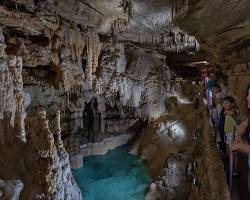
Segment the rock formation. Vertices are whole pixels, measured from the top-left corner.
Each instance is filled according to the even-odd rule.
[[[73,177],[70,169],[69,160],[69,156],[64,147],[61,138],[60,116],[60,112],[57,112],[56,117],[57,121],[55,125],[56,127],[55,138],[54,140],[53,134],[50,130],[46,116],[46,112],[41,108],[38,110],[38,114],[37,118],[30,119],[29,123],[29,127],[30,133],[28,143],[28,149],[30,153],[30,157],[34,160],[33,163],[27,161],[31,168],[34,174],[32,174],[35,179],[36,184],[39,186],[36,190],[35,187],[32,192],[32,196],[27,197],[33,199],[81,199],[81,193]],[[35,161],[36,165],[33,165],[34,161]]]
[[[1,199],[9,199],[18,200],[20,196],[20,194],[23,189],[23,183],[19,180],[11,180],[3,181],[5,180],[0,180],[0,195]]]

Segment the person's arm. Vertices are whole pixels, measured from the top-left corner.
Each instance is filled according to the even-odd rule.
[[[248,126],[248,119],[245,120],[241,123],[240,124],[238,127],[236,131],[235,142],[238,143],[242,141],[242,138],[246,132],[246,130]]]
[[[233,151],[239,151],[243,152],[247,154],[250,154],[250,145],[240,142],[241,143],[235,143],[230,146],[230,150]]]

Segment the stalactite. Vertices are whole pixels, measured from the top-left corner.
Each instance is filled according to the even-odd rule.
[[[82,67],[80,67],[75,63],[72,62],[69,57],[64,57],[63,60],[62,64],[63,74],[63,86],[64,90],[68,95],[69,96],[72,94],[74,94],[78,96],[82,95],[82,93],[85,87],[85,75],[83,71]]]
[[[116,73],[117,69],[117,62],[110,62],[111,59],[115,60],[110,52],[106,57],[102,55],[101,65],[105,66],[102,70],[100,79],[98,79],[97,84],[98,92],[98,96],[105,95],[105,102],[112,107],[116,106],[118,109],[121,116],[125,115],[126,112],[129,112],[129,108],[133,107],[136,111],[136,116],[138,116],[147,119],[155,119],[161,115],[165,110],[165,105],[164,100],[166,99],[166,95],[165,88],[169,85],[168,83],[172,76],[169,67],[161,61],[153,56],[147,53],[140,48],[137,53],[138,53],[138,58],[131,63],[127,68],[125,72],[121,73]],[[158,35],[153,35],[153,41],[157,43]],[[152,39],[152,35],[148,34]],[[100,117],[102,119],[103,112]],[[165,84],[164,86],[163,81]]]
[[[21,57],[17,57],[15,56],[11,58],[6,56],[4,52],[5,46],[4,42],[4,38],[1,30],[0,39],[1,43],[0,46],[1,52],[0,75],[0,87],[1,85],[0,94],[0,119],[3,119],[8,112],[12,114],[11,115],[10,124],[14,127],[15,125],[15,136],[24,142],[26,141],[26,136],[24,120],[26,118],[25,107],[27,107],[28,102],[25,102],[25,94],[23,91],[23,86],[22,71],[23,65]]]
[[[175,15],[174,10],[175,12],[174,8],[174,4],[175,0],[171,0],[171,21],[173,24],[174,18],[174,13]]]
[[[125,55],[124,45],[121,43],[117,43],[116,46],[117,51],[118,49],[118,53],[117,53],[119,57],[117,59],[117,72],[120,73],[124,73],[126,70],[127,61]]]
[[[131,96],[132,100],[132,106],[135,107],[139,107],[142,93],[143,87],[143,85],[139,84],[137,85],[133,85],[132,90],[132,98]]]
[[[122,5],[124,13],[125,14],[127,15],[128,19],[129,22],[132,18],[133,14],[133,8],[132,1],[130,0],[122,0]]]
[[[165,50],[171,52],[178,52],[184,50],[185,50],[185,48],[191,49],[191,48],[197,51],[199,48],[198,42],[197,41],[194,36],[191,36],[189,35],[185,32],[181,30],[177,27],[172,27],[173,31],[172,29],[169,34],[164,37],[164,41],[163,45]]]
[[[92,89],[93,74],[94,75],[96,71],[96,70],[98,67],[98,60],[101,48],[101,44],[99,38],[99,36],[95,33],[93,31],[89,31],[88,35],[87,44],[87,54],[88,56],[87,61],[86,76],[87,84],[90,89]]]
[[[87,44],[86,43],[86,39],[79,31],[70,29],[69,32],[69,44],[71,48],[72,52],[74,52],[75,58],[76,62],[77,60],[78,65],[81,65],[81,61],[84,49]]]
[[[119,89],[120,99],[121,103],[123,106],[128,105],[129,102],[131,97],[131,89],[133,84],[132,84],[131,80],[127,79],[124,77],[120,83],[120,91]]]
[[[126,30],[127,27],[128,29],[129,22],[122,18],[119,18],[115,20],[112,24],[112,29],[114,33],[115,34],[116,34],[125,30]]]
[[[82,95],[84,90],[89,89],[86,85],[87,74],[88,72],[88,66],[86,72],[86,77],[83,68],[86,66],[82,66],[82,62],[83,56],[85,49],[89,47],[87,39],[88,37],[84,35],[78,31],[70,28],[68,26],[64,26],[62,34],[66,45],[62,47],[61,48],[61,53],[60,57],[62,61],[61,63],[63,75],[63,83],[62,87],[63,87],[65,92],[68,96],[68,100],[67,102],[69,105],[69,97],[73,94],[77,96],[81,96]],[[96,59],[94,56],[95,61],[94,65],[96,65]],[[97,60],[97,66],[98,64],[98,58]],[[88,60],[92,60],[92,58]]]
[[[168,3],[170,4],[171,10],[171,21],[173,24],[174,19],[176,16],[177,15],[180,13],[185,12],[183,11],[187,11],[188,7],[189,0],[170,0]]]

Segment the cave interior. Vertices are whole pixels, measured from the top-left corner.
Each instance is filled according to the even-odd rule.
[[[150,200],[238,200],[250,199],[247,185],[241,184],[241,179],[233,179],[233,189],[228,186],[228,179],[224,168],[225,164],[216,142],[218,135],[210,122],[210,118],[204,102],[206,91],[203,73],[212,74],[225,95],[234,97],[242,118],[247,115],[245,107],[246,88],[250,81],[250,5],[248,0],[220,0],[216,1],[202,0],[0,0],[0,200]],[[241,173],[246,177],[250,173],[246,170]]]

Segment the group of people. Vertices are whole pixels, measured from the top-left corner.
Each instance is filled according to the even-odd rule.
[[[245,114],[244,112],[237,109],[236,102],[234,97],[225,95],[221,87],[218,83],[215,78],[215,74],[212,72],[203,71],[202,75],[203,75],[204,90],[206,105],[209,111],[211,122],[215,130],[217,141],[218,147],[226,156],[228,158],[233,155],[234,160],[233,165],[233,175],[238,177],[239,173],[238,160],[238,155],[244,155],[248,156],[248,169],[250,172],[250,83],[246,89],[246,95],[245,99],[247,111],[247,113],[243,121],[239,120],[241,116]]]

